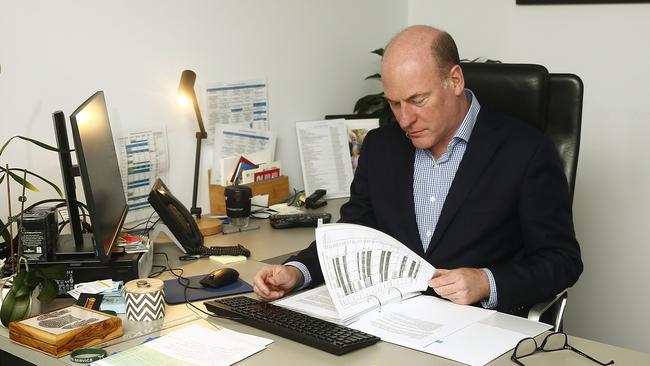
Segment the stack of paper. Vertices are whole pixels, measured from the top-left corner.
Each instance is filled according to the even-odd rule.
[[[69,295],[78,300],[81,293],[94,294],[101,293],[105,291],[119,291],[122,285],[122,281],[112,281],[112,279],[105,279],[103,280],[98,280],[91,282],[82,283],[76,284],[74,289],[67,292]]]

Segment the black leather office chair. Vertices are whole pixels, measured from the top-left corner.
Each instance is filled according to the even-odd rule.
[[[579,147],[583,96],[583,84],[578,76],[571,74],[551,74],[544,66],[531,64],[479,63],[462,63],[466,87],[473,91],[482,105],[530,124],[550,137],[557,147],[567,178],[571,200],[573,199]],[[528,314],[529,319],[553,324],[555,332],[562,330],[562,320],[568,296],[566,289],[554,298],[546,302],[535,305]]]

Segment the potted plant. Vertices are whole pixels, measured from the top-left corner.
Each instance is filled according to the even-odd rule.
[[[379,118],[379,125],[382,126],[389,123],[390,121],[394,120],[394,116],[386,100],[383,91],[379,93],[367,95],[359,99],[355,104],[354,109],[354,113],[368,115],[375,118]],[[381,73],[376,73],[366,77],[365,80],[381,80]],[[383,57],[384,50],[382,47],[371,51],[371,53]]]
[[[30,182],[35,177],[51,186],[62,197],[62,193],[58,186],[47,179],[31,171],[21,168],[12,168],[5,164],[0,164],[0,184],[6,180],[8,186],[12,180],[22,186],[23,192],[18,198],[22,205],[19,215],[11,216],[11,209],[9,209],[9,218],[7,224],[0,218],[0,234],[5,242],[0,245],[6,248],[4,257],[7,257],[4,263],[8,270],[0,268],[0,274],[10,274],[3,282],[3,287],[5,282],[10,282],[12,286],[8,293],[4,296],[0,310],[0,321],[5,325],[14,320],[23,318],[29,314],[31,307],[31,300],[32,294],[36,287],[40,285],[41,289],[38,299],[44,302],[52,301],[58,293],[58,286],[54,279],[65,279],[65,271],[63,266],[54,266],[47,268],[30,269],[25,258],[19,258],[20,248],[20,225],[14,238],[12,234],[13,225],[20,222],[26,199],[24,195],[24,189],[38,191],[37,187]],[[0,149],[0,157],[13,139],[22,139],[50,151],[58,151],[58,149],[34,139],[22,136],[13,136],[4,143]],[[6,204],[10,207],[10,195]]]
[[[0,309],[0,320],[5,327],[11,322],[23,318],[31,314],[32,293],[39,284],[41,289],[37,299],[42,302],[49,303],[55,298],[58,293],[58,285],[55,280],[57,279],[64,280],[66,274],[64,265],[59,265],[42,268],[30,269],[25,259],[24,261],[25,270],[21,270],[19,263],[19,268],[15,275],[12,276],[12,286],[6,295],[2,300],[2,305]]]

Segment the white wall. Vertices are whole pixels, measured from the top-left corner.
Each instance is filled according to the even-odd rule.
[[[139,1],[0,1],[0,144],[13,135],[21,134],[54,144],[51,112],[62,109],[67,115],[96,90],[105,91],[114,132],[154,124],[165,124],[170,137],[171,173],[167,184],[178,197],[189,206],[191,198],[196,121],[192,112],[176,106],[175,98],[181,71],[187,67],[197,72],[197,93],[203,105],[205,84],[214,81],[235,81],[267,77],[271,126],[278,134],[277,158],[281,159],[292,186],[303,187],[294,126],[295,121],[321,119],[325,114],[351,113],[354,102],[363,95],[381,90],[377,81],[363,81],[364,77],[378,70],[379,58],[369,52],[385,44],[390,36],[406,24],[407,11],[406,2],[364,0],[351,2],[343,0],[327,1],[304,0],[178,1],[143,0]],[[57,156],[16,140],[0,158],[0,163],[32,169],[57,182],[61,183]],[[207,170],[212,154],[204,149],[199,197],[204,212],[208,210]],[[7,215],[5,187],[3,183],[0,201],[0,215],[6,220]],[[42,185],[44,194],[29,194],[29,202],[54,195],[53,191]]]
[[[585,270],[577,285],[570,291],[565,329],[572,334],[650,353],[648,338],[650,297],[648,282],[650,278],[650,248],[647,222],[650,218],[647,207],[650,202],[650,170],[647,163],[650,157],[647,140],[650,135],[650,113],[647,107],[647,99],[650,94],[650,79],[648,37],[650,33],[650,4],[517,6],[515,0],[472,1],[468,0],[443,1],[409,0],[409,24],[429,24],[445,29],[456,38],[462,58],[485,57],[510,62],[542,63],[552,72],[573,72],[583,79],[585,88],[582,137],[574,206],[576,233],[581,245]]]

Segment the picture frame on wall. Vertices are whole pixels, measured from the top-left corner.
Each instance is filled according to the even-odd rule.
[[[516,5],[547,5],[570,4],[620,4],[643,3],[650,3],[650,0],[516,0]]]

